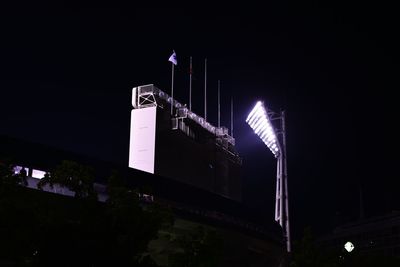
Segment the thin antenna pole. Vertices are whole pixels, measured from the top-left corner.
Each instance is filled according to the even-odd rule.
[[[192,110],[191,99],[192,101],[192,57],[190,57],[190,79],[189,94],[189,110]]]
[[[207,58],[205,58],[205,75],[204,92],[204,118],[206,122],[207,120]]]
[[[218,80],[218,128],[220,128],[220,80]]]
[[[286,134],[285,115],[285,111],[281,111],[282,128],[283,136],[282,140],[283,146],[283,153],[284,159],[283,157],[284,170],[283,168],[284,173],[283,173],[285,196],[285,226],[286,234],[287,252],[291,253],[291,235],[290,230],[289,209],[289,204],[288,183],[287,164],[286,143]]]
[[[174,95],[174,63],[170,63],[172,64],[172,78],[171,93],[171,116],[173,115],[173,111]]]
[[[233,95],[231,98],[231,136],[234,137],[233,128]]]

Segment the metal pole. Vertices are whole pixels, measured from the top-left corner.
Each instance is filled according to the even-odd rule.
[[[220,128],[220,80],[218,80],[218,128]]]
[[[193,109],[192,108],[191,104],[192,94],[192,57],[190,57],[190,80],[189,95],[189,110]]]
[[[233,132],[233,95],[231,98],[231,136],[234,137]]]
[[[284,190],[283,171],[284,168],[283,163],[283,154],[281,153],[278,158],[279,164],[279,176],[280,186],[279,205],[280,206],[279,208],[280,218],[279,222],[283,229],[285,228],[284,217]]]
[[[289,210],[289,204],[288,183],[287,166],[286,145],[286,136],[285,115],[285,111],[281,111],[281,119],[282,125],[283,139],[282,137],[283,143],[283,155],[284,169],[283,167],[284,174],[283,172],[285,195],[285,220],[286,224],[285,227],[286,233],[287,251],[291,253],[291,238],[290,231]]]
[[[204,118],[206,122],[207,120],[207,58],[205,58],[205,76],[204,93]]]
[[[280,160],[277,160],[277,175],[276,186],[276,190],[275,215],[275,221],[279,222],[281,217],[280,210],[280,194],[281,190],[280,183],[281,185],[280,172]]]
[[[171,116],[173,115],[173,111],[174,95],[174,63],[170,63],[172,64],[172,78],[171,93]]]

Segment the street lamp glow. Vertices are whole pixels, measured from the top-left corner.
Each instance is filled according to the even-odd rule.
[[[277,137],[272,126],[271,121],[265,108],[262,102],[258,101],[252,110],[247,117],[246,121],[253,130],[267,146],[276,157],[278,157],[280,153],[280,149]]]
[[[344,248],[345,248],[347,252],[349,252],[353,251],[354,247],[354,245],[350,242],[346,242],[345,246],[344,244]]]

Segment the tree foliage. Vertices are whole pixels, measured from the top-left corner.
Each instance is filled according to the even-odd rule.
[[[106,203],[94,201],[94,178],[91,168],[69,161],[64,161],[41,180],[39,187],[59,185],[66,187],[75,193],[75,198],[68,197],[51,193],[38,191],[18,186],[10,166],[4,164],[0,165],[0,180],[2,188],[4,183],[13,189],[13,194],[0,194],[0,265],[23,266],[156,266],[151,258],[145,255],[149,241],[157,237],[158,231],[164,220],[164,216],[160,207],[151,203],[140,204],[138,191],[129,188],[117,177],[111,178],[108,187],[109,197]]]
[[[75,198],[31,189],[21,186],[21,176],[14,175],[12,165],[0,163],[0,185],[4,194],[0,194],[0,265],[17,266],[132,266],[150,267],[158,266],[148,249],[150,241],[158,239],[161,229],[173,229],[174,217],[170,209],[155,202],[144,202],[139,198],[145,193],[149,194],[152,190],[146,186],[140,189],[129,188],[125,183],[126,179],[114,171],[110,176],[107,187],[108,199],[104,202],[96,201],[93,170],[89,167],[70,161],[63,161],[40,181],[38,187],[42,189],[46,186],[64,186],[75,193]],[[221,256],[222,240],[214,229],[199,226],[179,235],[176,241],[180,250],[170,252],[169,261],[164,266],[217,266]]]
[[[171,254],[169,257],[169,266],[174,267],[184,266],[193,267],[210,267],[219,266],[222,255],[222,238],[217,234],[216,230],[205,228],[207,227],[199,226],[182,235],[178,236],[178,241],[180,249],[175,253]]]
[[[303,236],[300,242],[296,242],[294,248],[292,266],[299,267],[319,267],[321,263],[321,255],[319,251],[315,245],[314,238],[310,228],[306,228],[304,231]]]
[[[149,264],[150,258],[143,259],[142,255],[147,249],[148,242],[157,237],[158,231],[164,219],[157,214],[157,209],[152,208],[153,204],[146,204],[151,206],[144,209],[139,200],[140,191],[128,188],[125,184],[124,179],[115,172],[109,177],[108,188],[108,198],[106,204],[106,208],[111,230],[113,234],[111,239],[112,245],[111,249],[113,254],[118,255],[117,259],[123,263],[128,263],[135,264],[144,263]]]
[[[9,190],[12,190],[14,187],[18,185],[22,185],[26,186],[27,184],[27,179],[26,181],[27,174],[24,168],[21,169],[20,173],[15,174],[14,171],[14,166],[10,163],[9,159],[2,159],[4,160],[0,160],[0,190],[4,191],[6,187],[8,191]]]
[[[94,185],[95,177],[93,173],[93,169],[91,167],[82,165],[78,163],[72,161],[64,160],[51,172],[46,174],[44,178],[42,178],[38,184],[38,188],[41,189],[46,185],[54,186],[56,184],[67,188],[75,193],[75,197],[80,199],[84,198],[88,198],[97,199],[97,194],[94,189]]]

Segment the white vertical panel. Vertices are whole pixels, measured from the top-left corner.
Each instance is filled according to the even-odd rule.
[[[132,90],[132,106],[135,108],[137,108],[137,91],[138,87],[134,87]]]
[[[132,110],[131,115],[130,149],[129,154],[129,167],[137,169],[154,174],[155,146],[156,122],[156,112],[157,106],[140,109],[136,109]]]

